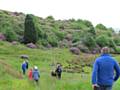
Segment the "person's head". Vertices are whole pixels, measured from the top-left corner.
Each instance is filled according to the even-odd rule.
[[[27,62],[23,61],[23,65],[24,64]]]
[[[104,54],[108,54],[109,52],[109,48],[108,47],[104,47],[101,49],[101,53]]]
[[[28,62],[28,59],[26,59],[25,62]]]
[[[34,69],[30,68],[29,70],[32,71]]]
[[[35,68],[33,69],[38,70],[38,67],[36,66],[33,67]]]

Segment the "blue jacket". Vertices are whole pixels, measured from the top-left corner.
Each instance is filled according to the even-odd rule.
[[[32,73],[32,76],[34,80],[38,80],[40,76],[39,71],[35,69],[34,69]]]
[[[117,80],[119,77],[120,73],[120,69],[118,63],[114,60],[116,59],[112,58],[109,54],[102,54],[101,56],[96,59],[93,67],[92,78],[92,84],[105,85],[107,85],[112,86],[113,82]],[[116,73],[115,74],[114,76],[114,69]]]
[[[22,66],[22,70],[26,70],[26,63],[23,63]]]

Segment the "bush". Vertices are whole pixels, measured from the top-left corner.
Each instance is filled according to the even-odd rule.
[[[40,39],[37,43],[46,47],[48,45],[48,41],[45,39]]]
[[[53,16],[49,16],[45,18],[49,20],[54,20],[54,17]]]
[[[116,45],[119,46],[120,46],[120,37],[114,37],[113,39]]]
[[[95,28],[102,30],[107,30],[107,28],[102,24],[97,24]]]
[[[101,35],[96,38],[96,42],[100,47],[109,46],[110,42],[110,38],[108,36],[104,35]]]
[[[91,36],[89,35],[91,34],[87,34],[86,37],[85,35],[82,41],[85,45],[91,49],[95,48],[96,46],[96,44],[95,39]]]
[[[72,39],[73,43],[80,41],[80,37],[81,37],[80,33],[76,32],[74,32],[72,38],[73,36],[73,41]]]
[[[6,40],[11,42],[12,41],[16,41],[17,40],[17,36],[15,32],[8,28],[8,29],[5,30],[4,34],[6,38]]]
[[[54,35],[49,35],[47,39],[50,44],[55,47],[56,46],[58,45],[58,38]]]
[[[118,47],[116,46],[114,54],[115,53],[116,54],[120,54],[120,47]]]

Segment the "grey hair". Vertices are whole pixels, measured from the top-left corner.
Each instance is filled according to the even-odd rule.
[[[101,49],[101,53],[104,54],[108,54],[109,52],[109,48],[108,47],[104,47]]]

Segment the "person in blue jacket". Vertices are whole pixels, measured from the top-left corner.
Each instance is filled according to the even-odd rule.
[[[96,59],[93,66],[92,79],[92,84],[93,88],[98,87],[99,87],[99,90],[112,90],[113,83],[118,80],[120,73],[120,69],[118,64],[112,56],[107,53],[109,53],[109,49],[108,47],[104,47],[103,49],[102,47],[101,54],[102,52],[101,56]],[[114,72],[115,70],[115,74]]]
[[[26,63],[25,60],[22,64],[22,70],[24,76],[26,72]]]
[[[36,66],[34,66],[34,69],[32,73],[32,76],[36,83],[38,83],[39,82],[40,74],[38,70],[38,67]]]

